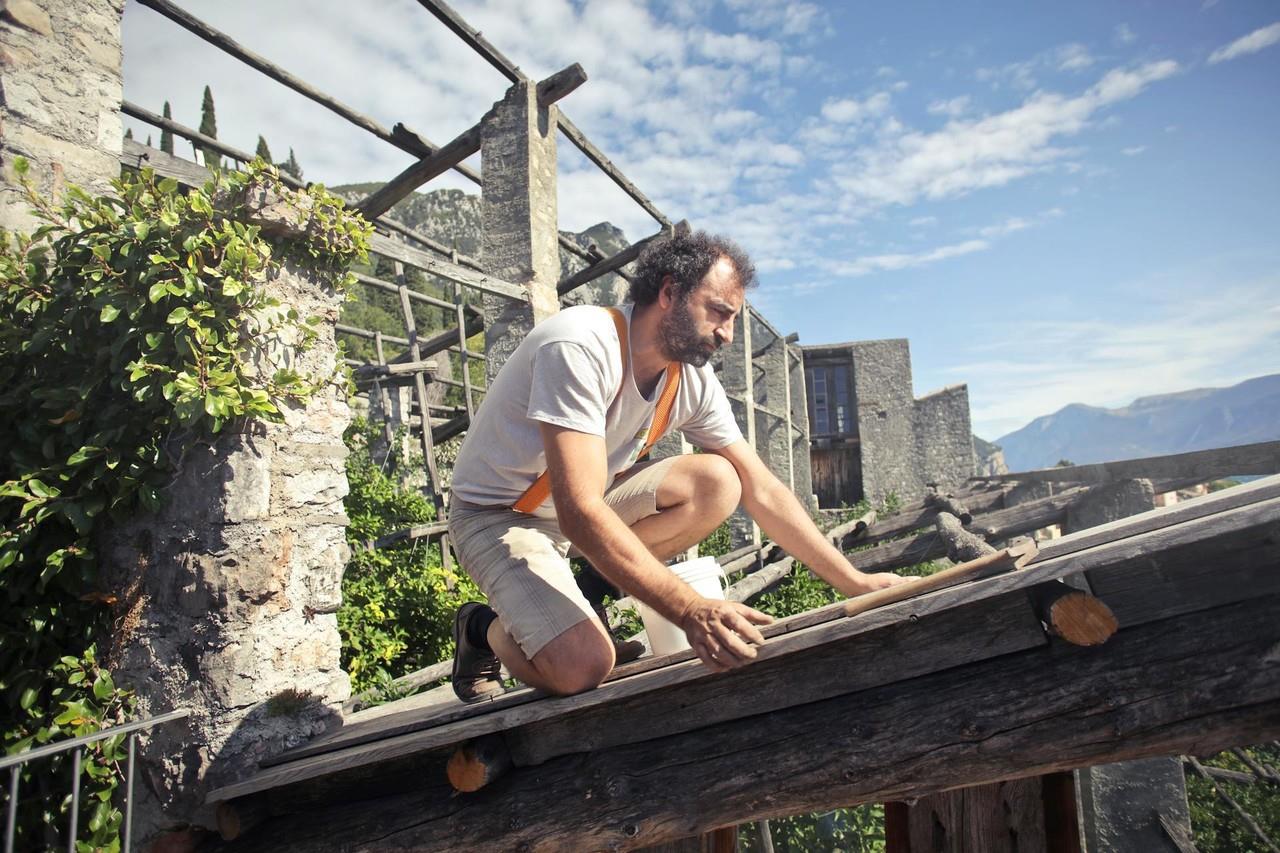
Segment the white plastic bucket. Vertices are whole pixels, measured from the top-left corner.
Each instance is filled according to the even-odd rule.
[[[700,595],[707,598],[724,599],[723,571],[714,557],[707,556],[675,564],[669,567],[671,571],[688,584]],[[691,648],[684,631],[640,601],[639,610],[652,651],[656,655],[665,655]]]

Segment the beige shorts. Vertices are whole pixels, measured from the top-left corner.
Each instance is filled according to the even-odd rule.
[[[594,612],[577,585],[568,560],[572,543],[562,534],[555,519],[538,518],[504,507],[484,507],[453,499],[447,524],[452,546],[464,570],[475,581],[527,657],[532,658],[557,636],[585,619],[595,618]],[[656,491],[678,456],[635,465],[606,491],[605,501],[628,526],[658,512]]]

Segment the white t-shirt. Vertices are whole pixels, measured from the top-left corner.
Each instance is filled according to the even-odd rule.
[[[472,504],[511,506],[547,467],[539,422],[554,424],[605,438],[609,479],[633,465],[666,380],[665,373],[649,399],[642,397],[632,377],[629,358],[624,376],[618,334],[608,310],[592,306],[576,306],[565,309],[537,325],[503,365],[474,417],[453,469],[452,490],[457,497]],[[742,438],[725,393],[709,364],[700,368],[683,363],[680,384],[667,430],[680,429],[691,443],[706,450],[720,449]],[[535,514],[544,517],[555,517],[553,499],[549,497]],[[629,326],[633,305],[621,306]]]

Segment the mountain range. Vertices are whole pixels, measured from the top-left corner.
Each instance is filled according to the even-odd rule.
[[[1010,472],[1050,467],[1064,460],[1080,464],[1176,453],[1280,439],[1280,373],[1250,379],[1226,388],[1204,388],[1140,398],[1121,408],[1110,409],[1073,403],[1050,415],[1039,417],[1024,427],[997,439]]]

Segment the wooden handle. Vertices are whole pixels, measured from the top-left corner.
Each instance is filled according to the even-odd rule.
[[[990,574],[995,574],[1020,568],[1030,562],[1038,553],[1038,548],[1032,540],[1027,541],[952,567],[929,576],[855,597],[845,603],[845,616],[853,616],[892,603],[904,600]]]

